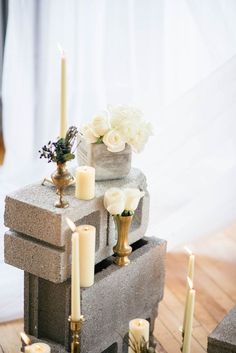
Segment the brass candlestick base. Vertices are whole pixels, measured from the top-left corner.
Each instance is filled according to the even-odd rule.
[[[83,324],[85,320],[83,316],[81,316],[79,321],[72,321],[71,316],[70,316],[68,320],[70,321],[70,327],[72,335],[71,348],[71,353],[80,353],[80,342],[79,338],[82,327]]]
[[[65,208],[69,206],[69,203],[65,200],[63,200],[64,190],[66,187],[75,183],[75,179],[67,169],[66,164],[67,163],[57,163],[57,168],[55,172],[51,174],[51,179],[47,178],[45,178],[42,184],[43,186],[45,182],[48,182],[56,186],[57,190],[56,192],[59,196],[59,198],[54,204],[55,207],[60,208]]]
[[[113,216],[116,226],[118,234],[117,244],[113,247],[113,251],[117,256],[115,260],[115,263],[119,266],[124,267],[122,266],[127,266],[130,262],[130,261],[128,257],[131,253],[132,252],[132,248],[128,243],[128,235],[130,226],[132,222],[133,216],[125,216],[115,215],[117,216]]]

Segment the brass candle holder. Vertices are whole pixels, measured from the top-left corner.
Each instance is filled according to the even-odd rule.
[[[70,329],[72,334],[71,349],[71,353],[80,353],[80,335],[83,324],[85,320],[83,316],[80,317],[80,320],[76,321],[74,321],[70,318],[72,317],[70,315],[68,320],[70,323]]]
[[[44,179],[42,185],[45,185],[45,182],[48,182],[56,186],[57,191],[56,192],[59,196],[59,198],[54,204],[55,207],[60,208],[67,208],[70,204],[65,200],[63,198],[64,193],[64,189],[70,185],[72,185],[75,183],[75,179],[67,169],[66,164],[67,163],[57,163],[57,167],[56,171],[51,174],[51,179],[47,178]]]
[[[66,187],[75,183],[75,179],[70,173],[67,168],[65,163],[75,158],[75,154],[73,153],[72,148],[76,138],[78,132],[77,127],[71,126],[66,133],[65,137],[58,137],[56,142],[49,141],[47,145],[45,145],[38,151],[40,154],[40,159],[43,158],[48,159],[48,162],[57,162],[57,168],[55,172],[51,174],[51,178],[45,178],[42,183],[43,186],[46,181],[56,186],[57,193],[59,196],[59,200],[54,203],[55,207],[61,208],[65,208],[69,206],[68,202],[63,199],[63,194]]]
[[[126,266],[130,263],[130,261],[128,257],[131,253],[132,252],[132,248],[128,243],[128,239],[129,229],[132,222],[133,216],[125,216],[115,215],[114,217],[113,215],[114,222],[115,222],[118,235],[117,243],[113,248],[114,253],[117,255],[115,261],[116,264],[121,267]]]

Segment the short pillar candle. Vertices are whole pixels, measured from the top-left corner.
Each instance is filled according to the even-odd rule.
[[[129,324],[129,341],[133,342],[138,345],[138,349],[140,346],[141,341],[142,343],[142,338],[143,340],[144,338],[145,342],[149,342],[149,326],[150,326],[148,321],[143,319],[136,318],[136,319],[130,321]],[[130,348],[129,346],[129,353],[135,353],[131,346]]]
[[[95,168],[88,166],[81,166],[77,168],[76,173],[76,185],[75,194],[76,198],[83,200],[90,200],[94,198],[95,194]]]
[[[96,229],[94,226],[88,225],[81,225],[76,228],[76,232],[77,231],[79,235],[80,261],[80,286],[83,287],[89,287],[93,285],[94,283],[94,278],[95,256],[95,245],[96,233]]]
[[[25,346],[25,348],[24,352],[27,353],[50,353],[51,351],[51,349],[49,345],[41,342],[37,343],[35,343],[28,346]]]

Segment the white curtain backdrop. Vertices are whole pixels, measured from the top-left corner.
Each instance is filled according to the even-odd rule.
[[[235,155],[236,105],[236,0],[90,0],[43,0],[39,1],[23,0],[10,0],[3,77],[3,99],[4,117],[3,123],[6,152],[5,165],[0,170],[0,215],[2,220],[5,194],[46,174],[46,162],[38,161],[37,150],[47,141],[57,135],[59,128],[59,102],[60,56],[57,47],[58,41],[65,50],[68,67],[68,115],[70,124],[79,126],[108,104],[131,103],[143,109],[147,120],[151,121],[156,132],[141,155],[134,156],[133,164],[143,169],[147,176],[152,199],[149,235],[159,236],[168,240],[170,248],[177,244],[184,244],[198,236],[203,236],[236,220],[236,160]],[[4,228],[1,220],[0,273],[0,321],[22,316],[22,272],[3,264],[3,240]]]

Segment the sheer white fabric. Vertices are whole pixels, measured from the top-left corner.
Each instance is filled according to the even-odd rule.
[[[7,152],[4,168],[0,168],[0,208],[2,217],[5,193],[38,178],[45,173],[45,162],[36,162],[38,148],[59,132],[59,99],[60,61],[57,45],[59,41],[66,52],[68,68],[68,115],[70,123],[79,126],[107,104],[132,103],[141,107],[155,128],[155,135],[142,153],[134,157],[134,165],[142,168],[147,176],[152,197],[149,235],[161,236],[169,241],[169,246],[184,243],[197,236],[202,236],[231,222],[236,217],[235,154],[234,134],[235,129],[236,65],[236,2],[232,0],[146,0],[102,0],[98,1],[74,0],[57,0],[34,2],[30,0],[10,0],[9,15],[3,76],[4,134]],[[1,290],[0,295],[0,321],[20,316],[22,297],[22,280],[20,272],[3,264],[3,249],[0,253]],[[2,236],[5,231],[1,225]]]

